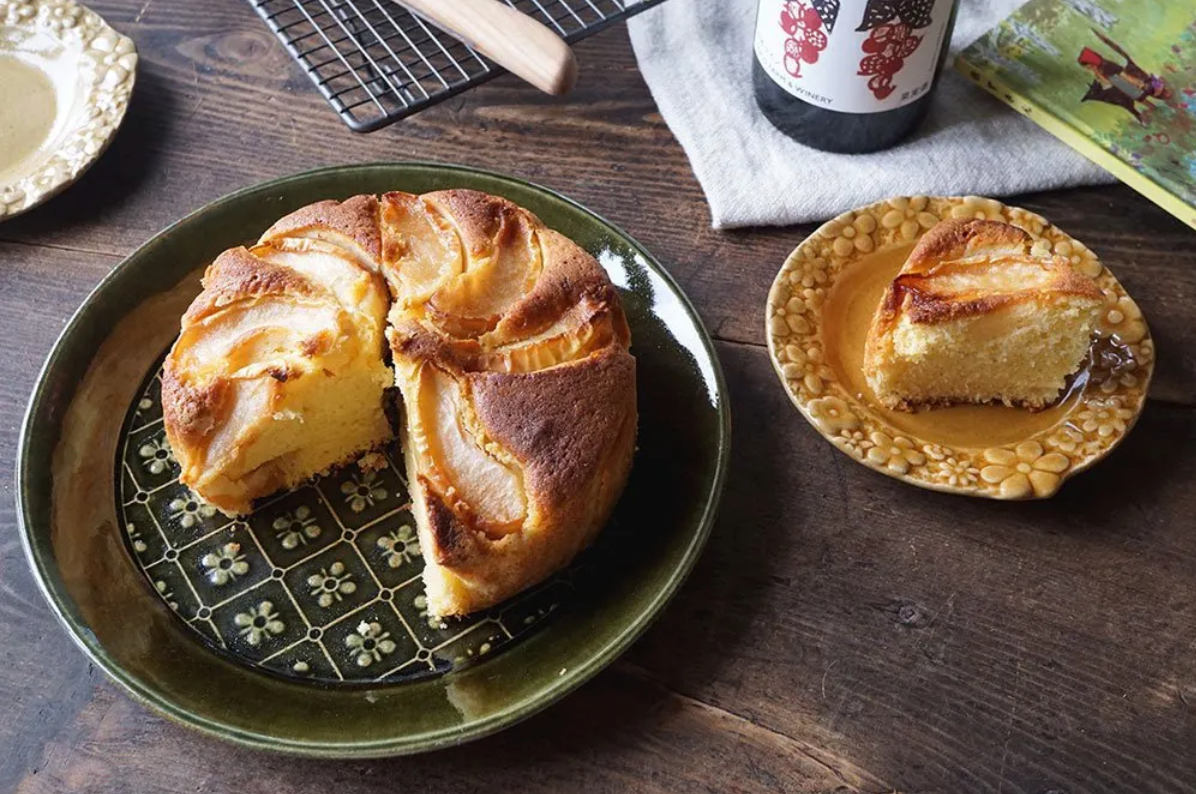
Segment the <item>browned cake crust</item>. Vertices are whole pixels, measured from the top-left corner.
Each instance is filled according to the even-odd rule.
[[[222,379],[215,379],[208,383],[200,385],[192,385],[185,383],[173,367],[165,367],[161,379],[161,396],[165,423],[172,437],[172,447],[186,446],[200,448],[206,446],[206,441],[224,420],[228,412],[229,381]]]
[[[616,308],[620,306],[617,290],[594,258],[572,241],[556,232],[544,228],[538,235],[545,264],[542,276],[531,291],[509,312],[505,315],[494,331],[501,338],[516,339],[541,332],[564,313],[583,304]],[[616,316],[619,338],[627,345],[631,339],[623,313],[618,309]]]
[[[319,236],[345,244],[351,249],[357,247],[374,263],[380,261],[382,249],[377,197],[370,195],[358,195],[341,202],[329,200],[314,203],[283,217],[261,236],[262,242],[288,237]]]
[[[183,326],[190,325],[235,302],[268,295],[289,295],[298,298],[310,297],[316,292],[308,280],[291,269],[277,266],[256,258],[243,246],[222,252],[207,269],[202,279],[203,291],[190,306],[183,317]]]
[[[943,261],[961,259],[967,257],[1021,251],[1032,242],[1031,236],[1021,228],[1001,222],[975,219],[964,220],[948,219],[938,223],[924,235],[909,256],[902,272],[915,273],[925,273]]]
[[[468,255],[475,257],[487,256],[497,249],[509,244],[517,222],[539,223],[537,218],[508,200],[471,190],[447,190],[423,194],[422,199],[431,204],[439,206],[444,213],[452,219]]]
[[[433,545],[426,553],[469,585],[470,600],[461,612],[473,611],[494,600],[499,593],[510,595],[540,581],[562,567],[589,543],[608,517],[630,471],[635,439],[635,360],[624,350],[613,346],[591,359],[535,373],[475,373],[469,376],[478,416],[490,439],[506,449],[521,463],[532,515],[538,516],[537,525],[516,533],[492,534],[481,528],[466,506],[454,504],[425,480],[419,483],[427,495],[427,517]]]
[[[577,496],[594,494],[602,488],[601,478],[594,479],[594,472],[605,468],[611,454],[620,457],[630,450],[616,448],[634,428],[635,412],[627,409],[635,404],[635,361],[625,349],[613,344],[584,360],[533,373],[473,373],[469,377],[477,413],[490,438],[506,448],[524,467],[525,483],[544,509],[556,512],[561,519],[586,513],[593,499]],[[613,471],[617,477],[621,465]]]

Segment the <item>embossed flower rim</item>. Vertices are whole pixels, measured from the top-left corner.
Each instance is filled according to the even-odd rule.
[[[1105,458],[1131,431],[1145,405],[1155,361],[1154,342],[1141,312],[1114,276],[1088,248],[1035,213],[983,197],[900,196],[850,210],[823,224],[796,247],[782,266],[770,290],[765,315],[765,332],[773,368],[791,400],[810,425],[844,454],[878,472],[922,488],[955,494],[1004,500],[1049,498],[1065,481]],[[1001,220],[1021,227],[1035,239],[1034,249],[1066,258],[1076,272],[1092,277],[1107,297],[1098,322],[1098,342],[1129,357],[1107,365],[1107,381],[1085,385],[1079,399],[1053,425],[1010,443],[954,449],[944,444],[916,438],[885,420],[883,407],[864,402],[841,383],[827,364],[822,333],[822,308],[843,269],[859,258],[891,245],[910,245],[942,218],[949,218]]]
[[[76,90],[80,95],[69,111],[68,126],[59,131],[56,150],[33,170],[20,175],[14,182],[0,183],[0,222],[20,215],[46,202],[76,182],[106,151],[125,117],[136,78],[137,52],[132,39],[118,32],[93,10],[74,0],[0,0],[0,29],[9,28],[32,30],[49,35],[79,55],[81,68],[77,72]]]

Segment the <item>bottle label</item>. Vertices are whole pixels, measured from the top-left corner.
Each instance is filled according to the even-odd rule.
[[[760,0],[754,52],[763,68],[780,87],[805,102],[841,113],[872,113],[895,109],[919,99],[931,89],[954,0]]]

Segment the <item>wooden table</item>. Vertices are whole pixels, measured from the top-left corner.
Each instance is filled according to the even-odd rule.
[[[1002,504],[921,492],[858,466],[814,434],[789,403],[768,362],[761,319],[767,289],[782,259],[810,227],[721,233],[710,230],[707,208],[682,151],[657,113],[620,27],[579,45],[583,81],[570,99],[553,101],[507,77],[369,137],[348,132],[241,0],[104,0],[91,3],[141,48],[140,73],[130,113],[112,148],[80,183],[47,205],[0,228],[0,592],[0,792],[353,792],[511,790],[534,792],[1024,792],[1028,794],[1191,791],[1196,784],[1196,339],[1196,259],[1191,231],[1124,187],[1057,192],[1016,198],[1089,243],[1118,274],[1151,321],[1160,354],[1153,396],[1136,431],[1109,460],[1044,504]],[[35,588],[18,543],[11,482],[20,417],[42,361],[69,314],[106,272],[160,228],[232,189],[325,164],[415,158],[471,164],[509,172],[566,193],[619,224],[655,252],[688,291],[717,341],[734,408],[734,454],[720,520],[700,564],[661,620],[621,661],[558,705],[505,733],[465,747],[416,758],[352,763],[304,761],[249,752],[189,733],[136,706],[92,668],[57,624]]]

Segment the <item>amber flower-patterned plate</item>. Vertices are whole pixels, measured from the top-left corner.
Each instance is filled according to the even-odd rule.
[[[781,268],[768,296],[766,334],[775,370],[795,405],[820,434],[853,459],[882,473],[924,488],[994,499],[1049,498],[1069,478],[1103,459],[1127,435],[1143,408],[1153,370],[1154,350],[1148,327],[1135,303],[1092,251],[1037,214],[983,197],[898,197],[849,211],[823,225],[797,247]],[[998,405],[956,406],[911,413],[889,411],[877,401],[862,372],[865,337],[880,297],[924,232],[945,218],[980,218],[1008,222],[1031,233],[1038,248],[1069,258],[1075,270],[1094,279],[1107,298],[1088,357],[1056,405],[1037,413]]]
[[[17,504],[22,537],[35,576],[58,618],[89,657],[133,697],[183,725],[244,745],[312,756],[363,757],[409,753],[454,745],[504,728],[564,696],[622,653],[662,609],[692,567],[710,531],[726,472],[730,416],[714,349],[692,308],[665,270],[635,241],[599,217],[562,196],[509,177],[450,166],[410,163],[323,169],[251,187],[208,205],[158,235],[114,269],[67,324],[39,377],[21,433],[17,462]],[[506,603],[464,620],[429,620],[420,577],[423,559],[414,531],[397,448],[387,449],[388,465],[368,474],[350,466],[269,501],[244,520],[231,521],[195,499],[177,480],[178,468],[162,429],[158,370],[206,264],[225,248],[255,239],[280,216],[319,199],[401,190],[418,193],[455,187],[471,188],[510,198],[594,254],[619,288],[633,335],[640,423],[632,474],[608,526],[568,570]]]
[[[137,57],[132,40],[114,31],[99,15],[73,0],[0,0],[0,221],[41,204],[77,180],[108,146],[125,114],[134,84]]]

